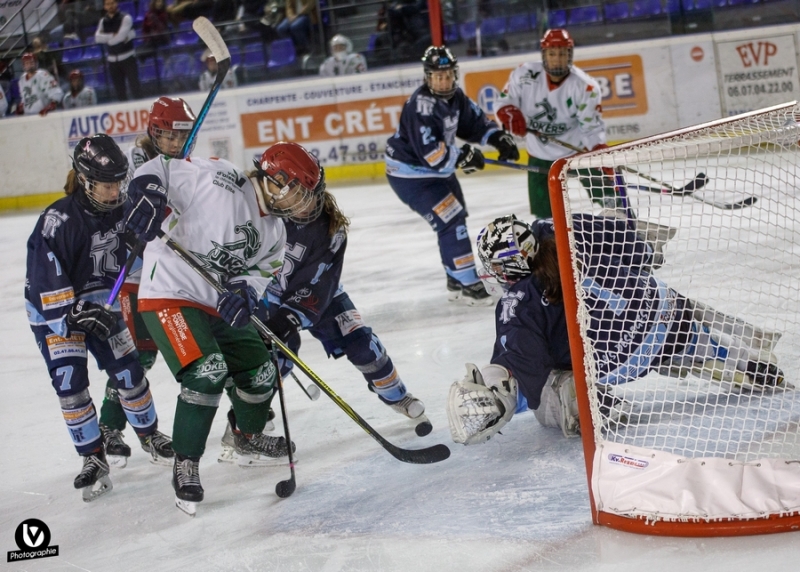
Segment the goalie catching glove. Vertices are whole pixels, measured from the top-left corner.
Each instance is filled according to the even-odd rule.
[[[124,207],[124,217],[126,229],[135,234],[140,241],[149,242],[155,238],[166,215],[167,201],[167,192],[158,177],[154,175],[142,175],[131,180],[128,189],[128,199]]]
[[[462,169],[465,174],[471,174],[478,170],[483,170],[485,166],[484,158],[481,150],[468,144],[464,144],[461,149],[456,164],[456,168]]]
[[[105,341],[110,337],[111,332],[118,322],[118,318],[116,314],[95,303],[85,300],[80,300],[73,305],[66,317],[66,323],[70,331],[75,330],[79,330],[84,332],[88,335],[92,335],[101,341]]]
[[[481,372],[474,364],[466,363],[467,375],[460,381],[454,382],[450,389],[447,407],[447,414],[453,441],[467,445],[485,442],[498,432],[514,415],[517,405],[517,382],[503,366],[493,364],[484,367]]]

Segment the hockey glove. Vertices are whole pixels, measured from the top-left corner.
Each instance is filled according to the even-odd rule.
[[[54,102],[50,102],[47,106],[40,110],[39,115],[44,117],[45,116],[51,111],[55,110],[57,107],[57,102],[53,101]]]
[[[256,292],[253,287],[248,285],[246,281],[242,279],[228,281],[224,286],[226,291],[220,294],[217,303],[217,310],[223,320],[233,327],[238,328],[243,328],[249,323],[251,315],[254,314],[258,301],[258,297]]]
[[[498,130],[491,134],[487,140],[489,144],[496,148],[499,152],[498,161],[515,161],[519,160],[520,156],[516,143],[511,135],[504,131]]]
[[[70,331],[75,330],[80,330],[84,332],[88,335],[92,335],[101,341],[105,341],[110,337],[111,332],[118,322],[119,318],[116,314],[95,303],[85,300],[80,300],[73,305],[66,317],[66,323]]]
[[[155,238],[166,215],[167,201],[167,192],[156,175],[142,175],[131,180],[128,189],[128,198],[124,207],[124,217],[126,229],[135,234],[140,241],[149,242]]]
[[[512,105],[508,105],[501,108],[496,112],[496,116],[506,130],[519,137],[525,137],[527,134],[527,123],[525,118],[520,109]]]
[[[468,144],[463,144],[456,163],[456,167],[462,169],[465,174],[471,174],[478,170],[483,170],[485,166],[484,158],[480,149],[472,147]]]
[[[266,323],[267,328],[276,335],[282,342],[296,353],[299,349],[301,344],[299,331],[303,328],[296,313],[286,307],[280,307],[270,319]]]

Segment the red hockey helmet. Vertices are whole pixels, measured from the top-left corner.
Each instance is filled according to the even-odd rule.
[[[188,104],[182,98],[173,98],[162,96],[151,105],[148,126],[148,133],[157,151],[165,156],[173,158],[178,156],[192,129],[196,118]],[[185,154],[190,155],[191,150]]]
[[[566,30],[562,29],[548,29],[545,33],[540,42],[543,64],[546,72],[555,79],[564,77],[569,74],[569,69],[572,65],[573,61],[574,41]]]
[[[291,142],[278,142],[264,151],[260,158],[254,161],[257,173],[257,195],[261,206],[264,211],[279,217],[286,218],[300,224],[307,224],[317,219],[322,210],[324,202],[322,198],[326,186],[324,172],[317,159],[302,146]]]
[[[38,60],[35,54],[31,52],[27,52],[21,55],[21,59],[22,63],[23,71],[27,72],[34,71],[38,68]]]

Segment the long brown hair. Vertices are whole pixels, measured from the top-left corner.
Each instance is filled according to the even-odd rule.
[[[67,175],[67,179],[63,188],[66,195],[71,195],[80,189],[83,186],[78,177],[78,173],[74,169],[70,169]]]
[[[340,228],[346,236],[349,228],[350,221],[339,208],[337,203],[333,194],[326,190],[322,194],[323,206],[323,210],[328,214],[329,218],[328,236],[332,238]]]
[[[138,137],[135,143],[136,146],[142,148],[146,154],[149,159],[152,159],[159,155],[159,153],[154,144],[149,134],[145,134]]]
[[[531,265],[532,272],[539,282],[541,286],[545,289],[544,293],[547,299],[551,304],[563,302],[563,294],[561,284],[555,239],[552,237],[548,237],[540,242],[538,251]]]

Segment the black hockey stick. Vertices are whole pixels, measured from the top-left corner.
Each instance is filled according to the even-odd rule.
[[[293,378],[310,400],[315,401],[319,399],[320,393],[319,388],[315,385],[304,386],[297,376],[290,369],[289,375]]]
[[[547,174],[549,171],[541,167],[525,165],[517,163],[495,160],[487,158],[483,158],[486,164],[493,165],[519,170],[539,173],[543,174]]]
[[[193,126],[177,158],[181,159],[186,157],[193,147],[200,128],[226,76],[231,64],[231,57],[228,49],[223,39],[212,23],[206,18],[201,16],[194,20],[192,25],[195,32],[211,52],[218,64],[218,67],[214,83],[198,114]],[[145,247],[145,243],[137,242],[132,249],[120,274],[115,282],[106,304],[107,310],[112,307],[125,280],[136,259],[141,255]]]
[[[357,424],[391,454],[400,461],[416,464],[428,464],[442,461],[450,457],[450,450],[445,444],[439,444],[422,449],[404,449],[396,446],[388,441],[374,429],[354,410],[340,397],[306,364],[255,316],[250,316],[251,322],[257,330],[279,348],[282,353],[296,365],[332,400]],[[194,256],[168,236],[160,229],[158,235],[172,251],[203,278],[218,294],[227,291],[218,282],[214,276],[207,271],[195,260]]]
[[[274,338],[272,338],[271,354],[276,371],[279,399],[283,424],[284,428],[284,433],[287,445],[288,457],[291,476],[288,480],[279,481],[276,485],[275,489],[276,495],[280,498],[286,498],[292,495],[296,488],[296,478],[292,445],[288,423],[287,412],[284,393],[283,378],[280,372]]]

